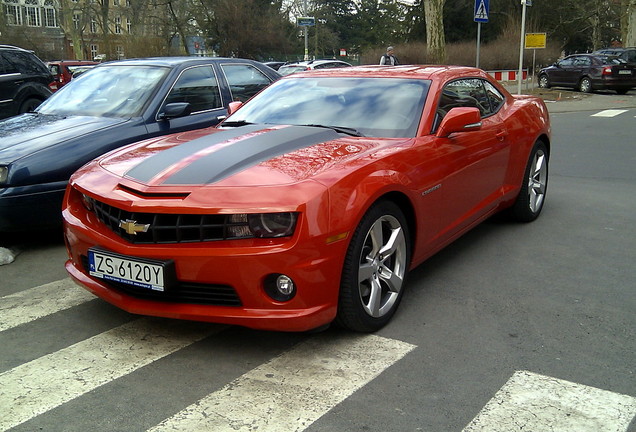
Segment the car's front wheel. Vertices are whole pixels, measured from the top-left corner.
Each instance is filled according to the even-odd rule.
[[[539,81],[538,83],[540,88],[544,88],[549,89],[551,86],[548,78],[547,75],[544,74],[539,77]]]
[[[376,331],[388,323],[398,307],[404,291],[404,286],[410,262],[411,248],[407,222],[403,213],[397,205],[389,201],[381,201],[370,208],[363,218],[353,234],[345,259],[341,281],[337,320],[338,324],[353,331],[368,332]]]
[[[579,85],[579,90],[584,93],[590,93],[592,90],[592,84],[590,78],[586,77],[585,77],[580,80]]]
[[[513,218],[521,222],[530,222],[536,219],[539,215],[543,207],[547,190],[548,178],[548,154],[546,145],[541,141],[537,141],[532,149],[526,169],[519,194],[511,210]]]

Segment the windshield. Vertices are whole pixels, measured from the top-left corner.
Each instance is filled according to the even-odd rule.
[[[382,137],[415,137],[430,83],[426,80],[387,78],[306,77],[282,79],[263,91],[228,119],[227,125],[245,123],[307,125],[319,125],[353,129],[365,136]]]
[[[97,116],[126,118],[140,115],[142,109],[169,71],[169,68],[145,66],[119,66],[113,65],[94,68],[68,84],[45,101],[36,111],[41,114]]]

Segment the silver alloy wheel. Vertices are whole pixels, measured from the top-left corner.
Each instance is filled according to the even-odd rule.
[[[545,195],[547,184],[548,172],[546,155],[542,149],[539,149],[535,154],[533,159],[528,178],[528,184],[529,206],[532,213],[536,213],[541,209]]]
[[[375,318],[382,317],[391,311],[398,298],[403,285],[407,258],[407,246],[403,228],[398,220],[390,215],[384,215],[375,221],[365,236],[358,272],[358,289],[364,311],[369,315]]]
[[[589,93],[591,90],[591,80],[590,82],[589,78],[583,78],[580,82],[579,86],[579,90],[584,93]]]
[[[539,79],[539,87],[542,88],[548,88],[549,86],[548,79],[546,75],[541,75]]]

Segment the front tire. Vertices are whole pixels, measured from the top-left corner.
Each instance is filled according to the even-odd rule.
[[[525,172],[520,192],[511,210],[512,215],[515,220],[522,222],[530,222],[536,219],[540,214],[544,204],[548,181],[548,154],[546,145],[541,141],[537,141],[532,149]]]
[[[30,97],[23,101],[20,106],[18,114],[33,112],[42,102],[41,100],[34,98]]]
[[[361,332],[374,332],[387,324],[397,309],[403,295],[410,260],[411,248],[407,222],[403,213],[395,203],[387,201],[381,201],[370,208],[363,218],[353,234],[344,262],[340,288],[337,323],[350,330]]]
[[[580,80],[579,84],[579,88],[580,92],[586,93],[590,93],[592,90],[592,85],[591,80],[587,77],[585,77]]]
[[[551,86],[548,79],[547,75],[544,74],[539,77],[539,81],[538,83],[540,88],[544,88],[549,89]]]

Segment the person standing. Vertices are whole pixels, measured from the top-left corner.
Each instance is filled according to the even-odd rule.
[[[380,60],[380,65],[388,65],[395,66],[399,64],[397,57],[394,54],[394,49],[392,46],[388,46],[386,54],[382,55],[381,59]]]

